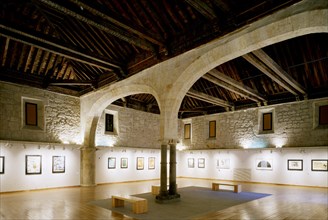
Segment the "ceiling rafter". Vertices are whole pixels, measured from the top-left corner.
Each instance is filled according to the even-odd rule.
[[[296,96],[298,96],[298,93],[291,88],[288,84],[277,75],[275,74],[273,70],[272,70],[258,58],[252,53],[247,54],[243,55],[243,58],[253,65],[270,78],[284,88],[291,93]]]
[[[220,106],[228,108],[232,108],[233,106],[232,104],[227,101],[209,95],[192,89],[190,89],[187,93],[186,95],[193,98],[206,102]]]
[[[143,49],[148,50],[155,52],[156,52],[156,50],[152,44],[144,40],[139,37],[134,36],[130,33],[127,31],[121,29],[107,22],[102,21],[101,24],[93,20],[95,19],[88,18],[84,16],[65,7],[55,3],[55,2],[48,0],[40,0],[38,1],[33,1],[36,3],[42,3],[66,15],[70,16],[87,24],[95,27],[122,40],[134,45]]]
[[[44,83],[44,77],[38,75],[27,73],[16,72],[8,69],[0,68],[1,74],[1,80],[3,80],[14,83],[19,83],[24,85],[33,86],[37,88],[43,89],[45,88]],[[54,86],[47,86],[47,90],[61,93],[73,96],[80,96],[79,92],[74,90],[56,86],[52,85]]]
[[[193,0],[185,0],[185,2],[186,2],[195,9],[201,14],[205,17],[210,20],[213,20],[217,18],[216,14],[213,9],[209,6],[203,1]]]
[[[253,54],[265,64],[283,80],[290,86],[295,90],[300,93],[304,96],[307,96],[307,94],[304,87],[301,85],[295,80],[286,72],[284,71],[282,67],[275,62],[272,58],[261,49],[254,51],[251,53]]]
[[[56,39],[50,39],[49,37],[39,33],[31,31],[32,30],[27,31],[22,29],[18,29],[18,27],[13,28],[5,24],[0,22],[0,35],[2,35],[20,42],[46,50],[54,53],[68,58],[74,60],[108,70],[112,70],[114,68],[121,69],[122,64],[115,61],[110,61],[103,58],[99,58],[94,55],[84,51],[79,50],[72,46],[59,41]]]
[[[226,81],[224,81],[211,74],[206,74],[202,77],[205,79],[213,83],[230,91],[258,103],[258,106],[262,101],[266,102],[267,100],[262,97],[264,96],[259,96],[259,97],[252,95],[255,94],[256,94],[252,89],[231,78],[227,77]]]
[[[149,33],[149,31],[143,30],[145,29],[141,27],[137,27],[135,23],[133,27],[123,23],[117,19],[111,16],[110,16],[100,8],[95,5],[92,7],[86,4],[79,0],[68,0],[71,2],[89,11],[94,14],[99,16],[121,28],[122,28],[139,36],[159,46],[165,46],[162,42],[162,40],[157,34],[153,33]],[[124,18],[120,18],[121,21]]]
[[[267,101],[267,99],[262,95],[255,90],[251,88],[236,80],[235,80],[221,72],[215,69],[213,69],[209,71],[208,74],[219,79],[228,84],[242,91],[247,94],[257,98],[257,101]]]

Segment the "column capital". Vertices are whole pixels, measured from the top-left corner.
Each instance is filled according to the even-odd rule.
[[[179,140],[177,139],[162,139],[161,142],[162,145],[170,145],[179,143]]]
[[[82,151],[89,151],[89,152],[93,151],[97,151],[98,149],[95,147],[85,146],[81,146],[79,149]]]

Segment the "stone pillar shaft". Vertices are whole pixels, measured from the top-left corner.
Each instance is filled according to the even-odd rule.
[[[80,169],[80,185],[83,186],[95,186],[95,155],[96,149],[93,147],[83,147],[81,150],[81,159],[80,164],[81,162]]]
[[[162,144],[161,147],[161,166],[160,183],[160,192],[159,196],[163,197],[167,196],[168,193],[167,188],[167,146],[166,144]]]
[[[171,144],[170,145],[170,167],[169,174],[170,172],[169,181],[169,193],[170,195],[174,195],[177,194],[176,179],[176,145],[177,144],[173,143]]]

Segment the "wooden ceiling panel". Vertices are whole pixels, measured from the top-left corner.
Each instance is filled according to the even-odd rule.
[[[76,96],[81,95],[131,76],[143,70],[238,29],[274,12],[299,2],[301,0],[251,0],[247,1],[241,0],[185,0],[181,1],[167,0],[152,1],[142,0],[37,0],[2,0],[0,6],[0,61],[1,65],[0,80],[30,85],[53,91]],[[256,106],[295,100],[295,95],[299,96],[301,92],[295,90],[297,84],[305,88],[305,93],[311,98],[328,96],[328,51],[327,34],[314,34],[293,39],[263,48],[263,53],[256,55],[256,51],[247,55],[256,59],[257,67],[244,58],[240,57],[214,68],[220,72],[213,81],[208,78],[211,73],[207,73],[192,86],[190,93],[182,102],[179,117],[188,117]],[[138,94],[126,97],[126,103],[117,99],[116,104],[150,112],[159,113],[159,109],[154,97],[148,94]],[[284,76],[295,81],[293,85],[285,86]],[[272,77],[258,68],[259,64],[277,77]],[[214,104],[220,102],[229,103],[229,109]],[[278,66],[280,75],[272,70]]]

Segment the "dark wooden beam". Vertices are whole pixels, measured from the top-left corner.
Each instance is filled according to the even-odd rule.
[[[195,9],[201,14],[205,17],[210,20],[213,20],[217,18],[216,13],[214,11],[211,7],[207,5],[205,1],[193,0],[185,0],[185,2],[186,2]]]
[[[94,66],[107,70],[120,69],[123,64],[117,62],[112,60],[108,60],[104,58],[96,56],[95,54],[90,54],[90,52],[84,51],[62,42],[58,40],[42,34],[31,30],[27,30],[21,27],[16,26],[12,27],[8,24],[7,24],[2,20],[0,23],[0,35],[10,38],[15,40],[35,47],[40,48],[64,57]]]
[[[279,77],[290,86],[295,90],[300,93],[304,96],[307,96],[305,89],[302,85],[301,85],[295,80],[286,72],[284,71],[282,67],[275,62],[270,56],[266,54],[263,50],[259,49],[260,50],[253,51],[252,53],[272,70],[276,73],[278,77]]]
[[[261,102],[261,99],[258,98],[253,96],[246,92],[240,89],[239,89],[233,85],[232,85],[229,83],[223,81],[209,74],[206,74],[202,77],[205,79],[215,84],[228,90],[241,96],[245,97],[258,103]]]
[[[88,85],[90,86],[94,84],[94,81],[86,80],[50,80],[48,81],[49,85],[73,85],[71,86],[76,85]]]
[[[161,37],[154,33],[150,33],[150,32],[141,27],[139,27],[135,24],[133,24],[133,27],[129,26],[128,21],[124,22],[126,23],[120,22],[124,20],[123,16],[119,20],[112,15],[113,14],[110,15],[107,13],[101,8],[96,6],[96,4],[93,4],[93,7],[79,0],[68,0],[71,2],[79,6],[104,19],[121,28],[126,30],[127,31],[135,34],[142,38],[146,39],[150,42],[159,46],[164,46],[163,42],[163,38],[162,40]],[[115,15],[116,17],[119,15]]]
[[[133,36],[132,34],[122,29],[107,22],[99,20],[99,18],[98,17],[96,22],[94,18],[89,18],[82,14],[71,10],[54,2],[50,0],[41,0],[35,1],[36,0],[32,1],[37,4],[42,3],[48,7],[49,7],[64,14],[74,18],[87,24],[95,27],[122,40],[141,48],[145,50],[148,50],[156,52],[154,45],[138,37]]]
[[[220,106],[225,107],[233,107],[233,105],[227,101],[209,95],[192,89],[190,89],[187,93],[186,95],[193,98],[206,102]]]
[[[58,93],[74,96],[80,96],[79,91],[74,90],[61,87],[57,86],[48,86],[46,89],[44,86],[44,78],[40,76],[34,74],[28,73],[21,73],[10,70],[4,68],[0,68],[0,81],[9,82],[13,83],[18,84],[35,87],[35,88],[44,89]]]
[[[252,53],[248,53],[250,54],[246,54],[242,57],[246,60],[261,71],[263,73],[269,77],[274,81],[291,93],[296,96],[298,96],[298,93],[293,90],[295,89],[292,88],[283,80],[270,68]]]
[[[267,101],[265,97],[253,89],[247,86],[240,82],[235,80],[230,77],[227,76],[223,73],[215,69],[211,69],[213,70],[209,71],[209,74],[227,83],[236,88],[241,90],[247,94],[251,95],[251,96],[255,97],[259,100],[263,101]]]

